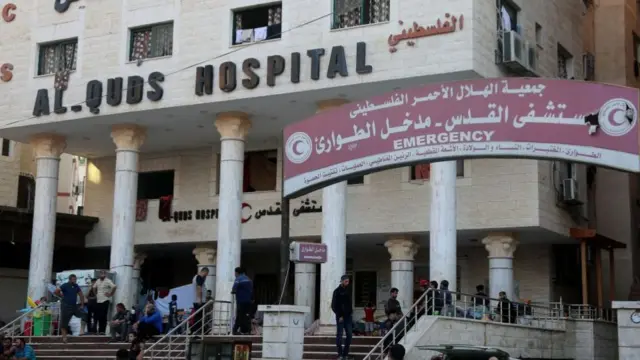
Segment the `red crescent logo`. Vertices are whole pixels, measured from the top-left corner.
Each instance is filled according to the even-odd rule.
[[[248,208],[250,210],[252,210],[252,206],[247,203],[242,203],[242,208],[240,209],[245,210],[243,209]],[[249,221],[252,217],[252,215],[250,215],[246,218],[242,217],[241,222],[243,224]]]

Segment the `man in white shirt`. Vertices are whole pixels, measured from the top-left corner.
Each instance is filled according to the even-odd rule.
[[[97,298],[96,311],[96,315],[97,330],[98,334],[103,335],[105,334],[106,330],[108,314],[110,303],[110,299],[114,294],[117,287],[110,279],[106,278],[106,271],[100,271],[100,277],[93,286]]]
[[[207,291],[206,284],[206,279],[209,273],[209,269],[207,267],[203,267],[193,278],[192,283],[194,287],[195,295],[195,301],[193,305],[193,312],[197,311],[205,304]],[[195,320],[193,327],[193,332],[198,332],[205,321],[205,317],[203,316],[202,317],[198,316]],[[204,309],[202,316],[206,312]]]

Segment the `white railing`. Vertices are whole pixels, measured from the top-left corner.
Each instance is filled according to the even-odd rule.
[[[59,302],[45,303],[40,304],[36,307],[29,310],[10,322],[0,329],[0,333],[6,337],[25,336],[29,337],[36,336],[49,336],[58,335],[59,311]]]
[[[522,325],[536,328],[553,329],[559,328],[563,325],[562,321],[568,318],[578,319],[598,320],[615,322],[615,312],[611,309],[600,309],[592,306],[555,303],[544,304],[534,303],[519,303],[455,292],[429,289],[421,295],[418,299],[391,328],[366,356],[363,360],[379,360],[385,358],[389,347],[401,341],[408,332],[412,331],[419,318],[424,315],[479,320],[490,322]]]
[[[211,300],[205,304],[199,309],[190,315],[157,341],[142,350],[144,358],[155,359],[185,359],[191,342],[195,338],[201,338],[205,336],[229,336],[232,332],[233,314],[233,303],[228,301],[215,301]]]

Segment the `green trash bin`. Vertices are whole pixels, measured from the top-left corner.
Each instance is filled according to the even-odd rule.
[[[33,317],[33,336],[46,336],[50,335],[50,331],[52,320],[52,316],[50,311],[35,311]]]

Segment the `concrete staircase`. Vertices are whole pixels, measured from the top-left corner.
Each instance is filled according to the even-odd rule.
[[[111,360],[115,358],[116,351],[121,348],[128,349],[130,344],[122,343],[108,343],[108,337],[102,336],[79,336],[69,338],[68,344],[63,344],[60,337],[30,337],[24,339],[34,348],[38,360]],[[336,359],[335,336],[305,336],[305,342],[303,359],[314,360]],[[380,337],[353,337],[350,353],[357,360],[362,360],[380,339]],[[207,343],[211,339],[218,341],[252,341],[252,359],[260,359],[262,355],[262,340],[260,336],[240,336],[228,337],[215,336],[206,339]],[[156,359],[185,359],[182,355],[188,353],[185,347],[186,341],[175,344],[170,348],[164,345],[157,346]]]

